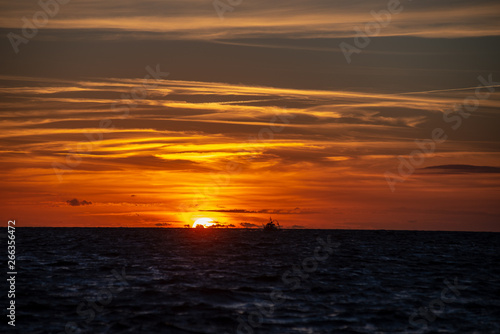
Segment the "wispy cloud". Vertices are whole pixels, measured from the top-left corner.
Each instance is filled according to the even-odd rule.
[[[128,31],[127,38],[134,37],[145,38],[144,33],[149,33],[149,38],[191,39],[222,39],[240,37],[253,37],[328,38],[348,37],[354,35],[354,28],[372,20],[371,12],[387,9],[387,1],[356,2],[344,0],[331,1],[321,0],[288,2],[284,5],[266,1],[256,1],[248,2],[226,20],[221,21],[210,2],[198,0],[174,1],[149,1],[145,3],[137,0],[119,1],[106,2],[86,1],[71,1],[47,24],[46,29],[78,29],[82,30],[99,29],[117,29],[106,33],[104,38],[115,38]],[[499,10],[500,4],[485,0],[475,2],[446,0],[438,2],[432,1],[404,2],[404,11],[393,18],[391,24],[382,31],[382,35],[391,36],[458,37],[469,36],[490,36],[499,34],[500,28],[496,14]],[[35,3],[25,2],[4,4],[1,16],[2,28],[21,28],[21,17],[26,16],[31,17],[35,11],[39,10]],[[88,38],[96,38],[96,34],[90,31],[82,35]]]
[[[495,202],[499,184],[498,173],[475,167],[443,168],[448,165],[500,166],[498,123],[500,103],[498,91],[492,94],[466,122],[460,132],[453,132],[443,120],[443,113],[475,91],[470,82],[456,82],[455,76],[465,73],[475,81],[475,63],[458,71],[445,67],[429,68],[424,65],[443,40],[432,41],[427,51],[412,56],[413,48],[420,49],[421,39],[404,40],[405,56],[391,54],[392,67],[361,66],[352,72],[344,68],[324,65],[331,58],[325,51],[310,51],[306,40],[287,40],[300,48],[291,61],[281,50],[273,49],[274,63],[267,63],[269,53],[256,53],[254,64],[242,53],[236,59],[241,63],[187,64],[182,75],[160,82],[127,117],[109,107],[143,80],[125,72],[122,77],[95,72],[93,77],[61,74],[61,78],[45,78],[41,70],[26,77],[9,75],[0,77],[0,140],[3,208],[15,210],[38,224],[85,226],[90,217],[93,224],[103,226],[171,224],[179,227],[193,221],[184,221],[179,208],[183,203],[197,217],[208,217],[246,227],[260,226],[270,213],[287,227],[377,227],[406,228],[401,222],[416,220],[415,228],[424,228],[442,221],[451,221],[449,228],[469,227],[470,216],[460,212],[484,212],[483,228],[491,227],[499,213]],[[425,169],[426,173],[442,173],[441,177],[417,175],[403,185],[395,197],[388,190],[382,173],[394,166],[397,156],[404,156],[416,149],[415,139],[422,140],[431,137],[430,128],[443,127],[449,136],[449,140],[426,158],[426,164],[439,167]],[[284,115],[293,116],[272,139],[258,141],[259,131],[270,126],[270,121]],[[176,49],[154,44],[149,47],[187,54],[199,44],[187,43]],[[60,67],[58,48],[49,50],[56,60],[32,56],[33,60]],[[422,58],[421,68],[397,62],[400,56]],[[61,184],[54,175],[53,162],[67,166]],[[235,45],[207,43],[222,48],[223,59],[231,58]],[[301,68],[309,52],[319,61],[318,67]],[[74,206],[66,201],[75,195],[92,200],[93,205],[84,205],[82,200],[74,199]],[[109,120],[113,126],[105,129],[99,127],[101,120]],[[387,56],[374,48],[375,62]],[[481,203],[472,204],[466,194],[472,193]],[[229,164],[238,164],[238,172],[228,171]],[[108,56],[114,64],[128,59]],[[204,75],[206,68],[213,68],[217,75]],[[100,64],[82,61],[90,70]],[[36,217],[24,209],[36,206]],[[421,78],[417,90],[413,84],[413,78]],[[242,76],[231,73],[242,69],[248,71]],[[441,55],[450,63],[450,50]],[[474,178],[462,176],[456,173],[474,173]],[[192,199],[205,198],[207,203],[200,204]],[[219,72],[227,73],[226,80],[218,78]],[[311,50],[323,43],[313,40]],[[252,75],[255,68],[267,73]],[[461,211],[454,210],[458,201],[463,207]],[[357,74],[363,87],[352,78]],[[345,27],[356,21],[346,19]],[[368,7],[356,8],[364,13]],[[301,80],[310,74],[310,80]]]

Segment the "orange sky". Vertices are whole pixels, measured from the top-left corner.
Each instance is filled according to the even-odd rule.
[[[15,55],[7,38],[0,48],[6,59],[0,67],[1,220],[16,219],[20,226],[96,226],[181,227],[203,217],[239,227],[263,224],[271,215],[287,228],[417,229],[446,230],[499,231],[500,160],[498,127],[500,100],[500,73],[498,63],[498,21],[489,21],[491,11],[498,11],[498,5],[487,1],[474,4],[455,3],[451,15],[443,17],[443,5],[408,7],[348,65],[338,47],[340,41],[352,41],[352,26],[368,21],[370,10],[384,9],[386,2],[354,5],[341,1],[334,6],[323,1],[294,3],[288,13],[244,3],[222,21],[206,2],[191,1],[201,7],[191,11],[174,1],[152,2],[150,9],[139,4],[136,15],[126,10],[115,17],[77,0],[73,1]],[[387,172],[397,175],[401,159],[408,160],[420,142],[430,140],[436,127],[448,138],[424,155],[411,173],[398,181],[392,190],[386,179]],[[489,79],[491,84],[480,91],[488,95],[469,116],[455,112],[455,122],[444,116],[483,85],[477,76]],[[4,14],[3,32],[16,31],[23,23],[18,18],[38,9],[14,3]],[[143,81],[154,70],[163,72],[158,80]],[[166,10],[160,13],[153,5]]]

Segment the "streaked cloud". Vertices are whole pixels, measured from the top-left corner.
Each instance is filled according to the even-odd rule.
[[[485,174],[494,173],[500,173],[500,167],[496,166],[485,166],[463,165],[441,165],[437,166],[429,166],[422,169],[420,173],[431,174],[474,174],[478,173],[482,174],[487,173]]]
[[[46,29],[117,29],[106,34],[102,38],[116,38],[123,31],[133,32],[126,37],[148,38],[191,39],[215,39],[289,36],[293,38],[341,38],[354,36],[354,26],[361,26],[375,18],[369,13],[387,10],[387,1],[356,2],[344,0],[329,1],[323,0],[308,1],[304,0],[281,4],[265,1],[253,1],[237,7],[235,11],[226,14],[226,19],[221,21],[210,2],[198,0],[178,1],[152,1],[144,2],[135,0],[103,2],[74,0],[66,5],[62,6],[58,14],[47,23]],[[497,2],[485,0],[472,2],[447,0],[438,2],[433,1],[401,2],[402,12],[392,16],[390,24],[380,32],[380,36],[460,37],[469,36],[492,36],[500,34],[500,26],[496,17],[500,7]],[[39,8],[35,3],[25,2],[3,4],[6,10],[2,11],[2,28],[21,28],[23,16],[31,17]],[[96,38],[95,34],[91,33],[89,37]],[[151,33],[146,37],[143,33]]]
[[[0,107],[5,110],[1,116],[2,163],[4,196],[17,199],[4,200],[12,207],[27,205],[34,198],[42,198],[38,209],[57,211],[65,215],[58,189],[77,189],[81,197],[93,199],[92,203],[76,199],[67,202],[69,206],[86,208],[65,223],[82,224],[85,217],[91,217],[96,224],[124,226],[142,221],[144,225],[176,221],[170,226],[182,226],[197,217],[209,216],[220,221],[259,225],[265,215],[285,216],[285,226],[328,226],[329,217],[336,217],[338,227],[357,217],[361,221],[369,211],[374,222],[389,212],[402,219],[412,210],[390,210],[387,206],[392,200],[382,175],[385,170],[397,167],[397,155],[406,156],[415,149],[414,139],[429,137],[429,127],[443,126],[442,115],[449,106],[462,101],[474,88],[390,94],[380,92],[297,89],[211,82],[179,80],[163,81],[126,117],[108,107],[141,80],[137,79],[104,78],[83,81],[51,80],[42,78],[2,77],[9,85],[0,86]],[[499,139],[490,135],[478,140],[477,136],[455,135],[448,130],[451,139],[427,157],[429,166],[461,163],[466,160],[480,166],[500,164],[500,155],[490,152]],[[432,182],[419,173],[399,190],[398,205],[410,205],[410,198],[424,195]],[[495,92],[467,125],[477,130],[498,116],[490,110],[499,106],[499,95]],[[472,187],[468,180],[441,179],[441,186],[462,189]],[[274,125],[278,131],[270,138],[257,140],[259,132]],[[61,184],[54,173],[53,163],[65,166]],[[113,125],[103,130],[99,125],[104,118]],[[238,172],[227,172],[227,164],[237,164]],[[279,209],[269,209],[269,201],[280,202]],[[496,212],[491,208],[483,208],[492,218]],[[494,173],[484,180],[495,184]],[[51,82],[49,87],[39,87],[38,82]],[[203,201],[193,202],[193,198],[207,198]],[[427,170],[443,172],[444,168]],[[456,171],[472,171],[466,167]],[[84,90],[87,96],[78,97]],[[114,189],[110,194],[103,189]],[[362,202],[364,209],[356,208]],[[12,105],[15,100],[24,102]]]

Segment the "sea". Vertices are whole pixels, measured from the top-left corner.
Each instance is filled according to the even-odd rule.
[[[0,328],[1,333],[41,334],[46,333],[173,333],[212,333],[216,334],[289,333],[500,333],[500,233],[406,231],[368,230],[284,230],[273,232],[251,229],[94,228],[36,228],[20,227],[15,230],[15,326],[9,325],[7,292],[11,286],[8,280],[2,280],[1,291],[4,314]],[[7,256],[1,259],[4,276],[8,279]],[[7,250],[7,240],[5,232],[1,238]]]

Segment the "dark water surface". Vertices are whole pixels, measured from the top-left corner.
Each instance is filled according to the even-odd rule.
[[[17,270],[16,295],[16,328],[7,326],[5,316],[7,286],[2,282],[2,306],[4,314],[0,329],[20,333],[169,333],[463,333],[500,333],[500,233],[327,230],[287,230],[273,233],[251,230],[32,228],[17,228],[16,233]],[[7,272],[7,264],[4,256],[1,267]]]

